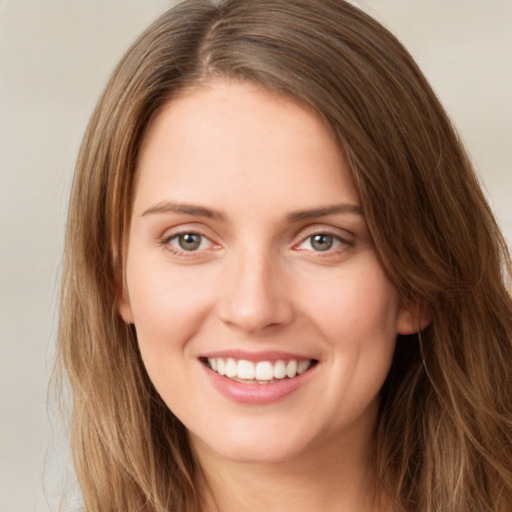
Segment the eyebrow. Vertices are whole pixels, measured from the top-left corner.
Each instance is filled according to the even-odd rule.
[[[180,203],[170,200],[172,201],[163,201],[146,210],[141,216],[145,216],[153,214],[166,213],[180,213],[200,217],[215,219],[223,219],[224,217],[220,212],[204,207],[187,203]]]
[[[346,203],[341,204],[338,204],[329,206],[310,209],[300,210],[291,213],[286,216],[287,221],[291,223],[334,214],[345,213],[349,213],[363,216],[363,211],[360,206]]]
[[[169,213],[180,213],[198,217],[223,220],[225,217],[221,212],[205,207],[188,203],[181,203],[170,200],[168,201],[163,201],[145,210],[141,216],[146,216],[154,214]],[[300,210],[287,214],[285,218],[287,222],[293,223],[334,214],[347,213],[363,215],[362,207],[347,203],[332,205],[322,207]]]

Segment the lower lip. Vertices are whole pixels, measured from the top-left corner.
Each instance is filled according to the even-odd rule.
[[[286,378],[269,384],[245,383],[238,382],[224,376],[221,376],[208,367],[201,363],[210,381],[213,385],[222,395],[231,400],[241,404],[258,405],[272,404],[285,398],[300,389],[309,379],[310,375],[315,369],[317,365],[300,375],[290,379]]]

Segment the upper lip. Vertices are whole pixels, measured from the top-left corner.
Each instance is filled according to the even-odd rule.
[[[295,360],[299,361],[306,360],[314,360],[315,358],[306,355],[281,351],[273,351],[275,350],[254,352],[238,349],[232,350],[223,350],[211,351],[200,355],[200,358],[222,358],[227,359],[229,358],[237,360],[246,360],[254,362],[262,361]]]

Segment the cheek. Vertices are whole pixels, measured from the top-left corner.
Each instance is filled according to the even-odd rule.
[[[333,343],[351,340],[358,343],[369,343],[386,340],[390,340],[393,344],[397,334],[397,322],[399,311],[399,300],[397,292],[384,273],[377,261],[369,257],[369,264],[347,267],[341,272],[310,289],[305,300],[305,307],[309,310],[311,317],[315,318],[318,326],[330,339]]]
[[[142,251],[133,250],[133,257],[127,263],[127,284],[130,302],[135,324],[158,332],[164,326],[171,326],[172,330],[180,332],[195,323],[190,321],[201,315],[206,301],[209,301],[210,287],[206,286],[207,280],[203,279],[200,272],[191,267],[177,268],[173,266],[159,254],[155,257],[137,257],[137,253]]]
[[[324,283],[322,294],[317,291],[309,300],[309,318],[313,320],[325,343],[329,348],[329,384],[322,388],[325,404],[342,403],[343,407],[334,407],[325,413],[332,416],[334,425],[350,423],[356,418],[366,417],[365,414],[375,414],[379,392],[389,372],[396,342],[396,325],[399,308],[398,294],[378,265],[367,265],[359,271],[354,267]]]
[[[203,280],[194,278],[185,270],[174,270],[168,265],[157,261],[141,266],[135,257],[127,264],[127,283],[130,304],[141,354],[151,379],[156,383],[161,378],[168,378],[168,368],[177,360],[176,356],[186,353],[190,348],[188,344],[207,315],[211,301],[210,292],[203,284]]]

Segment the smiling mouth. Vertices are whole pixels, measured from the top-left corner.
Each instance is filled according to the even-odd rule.
[[[202,362],[218,375],[226,377],[237,382],[252,384],[269,384],[285,380],[292,379],[302,374],[312,368],[319,361],[312,359],[302,360],[292,359],[288,360],[264,361],[254,362],[242,359],[239,360],[232,358],[210,357],[212,358],[201,358]]]

